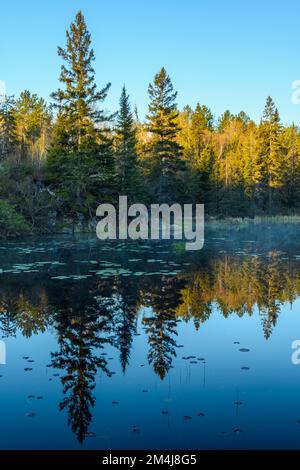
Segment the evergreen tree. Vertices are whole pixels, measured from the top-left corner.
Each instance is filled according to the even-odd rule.
[[[258,138],[257,142],[258,146],[257,158],[255,163],[256,169],[256,178],[260,184],[261,198],[260,203],[263,210],[274,211],[279,202],[278,194],[278,190],[282,185],[282,180],[283,160],[281,155],[280,142],[280,137],[281,129],[279,115],[278,111],[271,97],[268,97],[266,103],[262,120],[258,129]]]
[[[192,163],[193,155],[193,146],[191,129],[191,125],[192,121],[193,111],[191,107],[187,105],[183,109],[178,116],[178,124],[179,130],[177,136],[177,141],[182,148],[183,156],[187,163],[187,164]]]
[[[147,127],[152,137],[150,143],[149,149],[153,167],[152,168],[151,182],[153,193],[157,195],[160,202],[169,202],[173,200],[178,200],[179,178],[179,173],[183,168],[182,149],[177,142],[177,138],[179,130],[178,125],[178,112],[176,102],[177,92],[174,92],[171,80],[163,67],[159,73],[155,75],[154,83],[149,85],[148,93],[150,98],[149,111],[147,118]]]
[[[300,136],[299,131],[295,125],[293,125],[282,130],[281,138],[281,142],[283,157],[284,160],[281,178],[283,182],[283,186],[281,189],[281,198],[286,209],[294,211],[299,207],[300,201]]]
[[[115,172],[113,156],[112,141],[107,124],[113,116],[105,116],[104,111],[99,109],[98,105],[104,100],[110,87],[110,82],[102,90],[97,90],[95,82],[95,73],[92,65],[95,58],[93,49],[91,47],[91,39],[83,15],[79,10],[67,33],[67,44],[65,49],[58,47],[58,54],[65,61],[61,68],[60,80],[65,89],[59,89],[51,95],[54,100],[54,106],[58,111],[58,115],[54,130],[53,142],[49,154],[49,179],[58,186],[58,190],[69,210],[82,213],[86,217],[93,215],[98,197],[107,197],[115,180]]]
[[[124,85],[120,100],[120,109],[117,118],[117,123],[115,131],[116,139],[116,165],[118,176],[118,190],[121,195],[128,195],[129,201],[138,200],[141,193],[140,177],[137,159],[136,144],[137,146],[136,131],[134,121],[129,102],[129,98]]]
[[[228,125],[231,120],[234,119],[234,115],[228,110],[227,110],[219,117],[218,122],[218,128],[219,132],[222,132]]]
[[[195,111],[192,116],[191,123],[191,133],[193,144],[194,149],[196,157],[199,157],[203,149],[207,143],[207,131],[212,131],[213,127],[213,116],[210,110],[204,105],[202,106],[198,103]]]
[[[0,160],[4,159],[12,155],[16,149],[18,142],[17,137],[16,126],[15,105],[15,101],[13,96],[4,96],[0,102]]]
[[[190,200],[196,203],[204,203],[206,210],[211,210],[213,203],[213,195],[212,193],[214,189],[213,174],[213,169],[215,161],[215,157],[214,150],[211,144],[207,144],[203,149],[200,155],[194,157],[194,162],[191,171],[190,175],[189,194]]]
[[[52,116],[49,108],[43,98],[38,98],[36,94],[32,94],[27,89],[21,93],[20,96],[16,101],[15,109],[16,129],[19,142],[19,151],[21,157],[42,158],[45,154],[48,141],[50,136],[51,122]]]

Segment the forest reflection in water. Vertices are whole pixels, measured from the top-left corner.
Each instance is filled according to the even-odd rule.
[[[58,370],[61,387],[60,410],[66,411],[69,425],[80,443],[92,435],[90,429],[96,398],[96,377],[101,373],[109,378],[114,375],[107,350],[112,347],[118,354],[121,371],[125,374],[134,354],[132,347],[135,336],[140,335],[138,324],[139,320],[146,340],[143,346],[147,355],[148,365],[159,379],[166,380],[175,359],[182,351],[185,339],[177,335],[179,324],[183,322],[193,323],[195,334],[204,328],[214,313],[219,312],[224,318],[250,316],[257,312],[260,318],[261,331],[266,341],[270,338],[285,304],[292,304],[300,294],[300,245],[298,252],[297,237],[281,237],[279,245],[277,236],[266,236],[257,230],[252,233],[226,232],[223,237],[210,235],[207,239],[204,250],[196,254],[186,253],[178,245],[150,244],[125,246],[121,243],[102,246],[89,239],[56,239],[38,240],[20,244],[10,243],[2,244],[0,252],[0,324],[3,340],[20,334],[28,339],[50,330],[55,336],[58,348],[50,352],[48,370]],[[206,359],[190,357],[204,365]]]

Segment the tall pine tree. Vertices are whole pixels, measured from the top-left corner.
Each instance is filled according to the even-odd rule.
[[[95,82],[95,73],[92,65],[95,58],[93,49],[91,47],[91,37],[88,31],[83,14],[80,10],[66,34],[67,38],[67,44],[65,49],[58,47],[58,53],[65,63],[61,66],[60,82],[64,85],[64,89],[59,89],[52,94],[54,105],[58,112],[51,148],[49,154],[49,178],[54,182],[68,212],[72,212],[75,217],[79,212],[88,218],[94,215],[97,204],[101,198],[107,197],[115,181],[115,171],[111,136],[107,124],[112,116],[106,116],[103,110],[99,109],[99,103],[103,102],[110,87],[110,82],[102,90],[97,90]]]
[[[273,212],[278,209],[279,199],[279,190],[282,186],[283,166],[283,160],[280,147],[280,138],[281,128],[279,114],[271,97],[269,96],[266,101],[262,119],[258,129],[257,150],[257,157],[255,160],[255,168],[254,172],[260,195],[258,202],[261,209]]]
[[[124,86],[120,98],[120,107],[117,118],[117,122],[115,131],[116,151],[116,165],[118,177],[118,189],[120,194],[128,196],[130,203],[134,200],[138,201],[141,194],[141,187],[136,148],[137,142],[135,125],[129,101],[129,97]]]
[[[149,110],[147,118],[147,127],[152,136],[149,147],[150,155],[152,162],[152,186],[153,194],[156,194],[160,202],[170,202],[173,200],[178,200],[180,187],[179,182],[180,173],[183,168],[182,149],[177,140],[179,130],[178,123],[178,113],[176,101],[177,92],[174,92],[171,80],[165,69],[163,67],[159,73],[155,75],[154,83],[149,85],[148,91],[150,99]]]

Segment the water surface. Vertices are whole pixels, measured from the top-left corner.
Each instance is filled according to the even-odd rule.
[[[186,252],[182,244],[165,242],[100,242],[94,237],[48,237],[0,243],[0,332],[6,348],[6,364],[0,365],[0,448],[8,449],[299,449],[300,442],[300,366],[293,365],[291,343],[300,337],[300,228],[276,225],[207,232],[204,249],[199,252]]]

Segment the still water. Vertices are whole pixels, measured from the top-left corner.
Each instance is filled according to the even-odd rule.
[[[300,366],[292,363],[292,342],[300,338],[300,228],[291,226],[265,226],[207,232],[201,252],[185,252],[183,244],[164,242],[100,242],[95,236],[43,238],[0,243],[0,336],[6,351],[6,364],[0,364],[0,449],[300,449]]]

